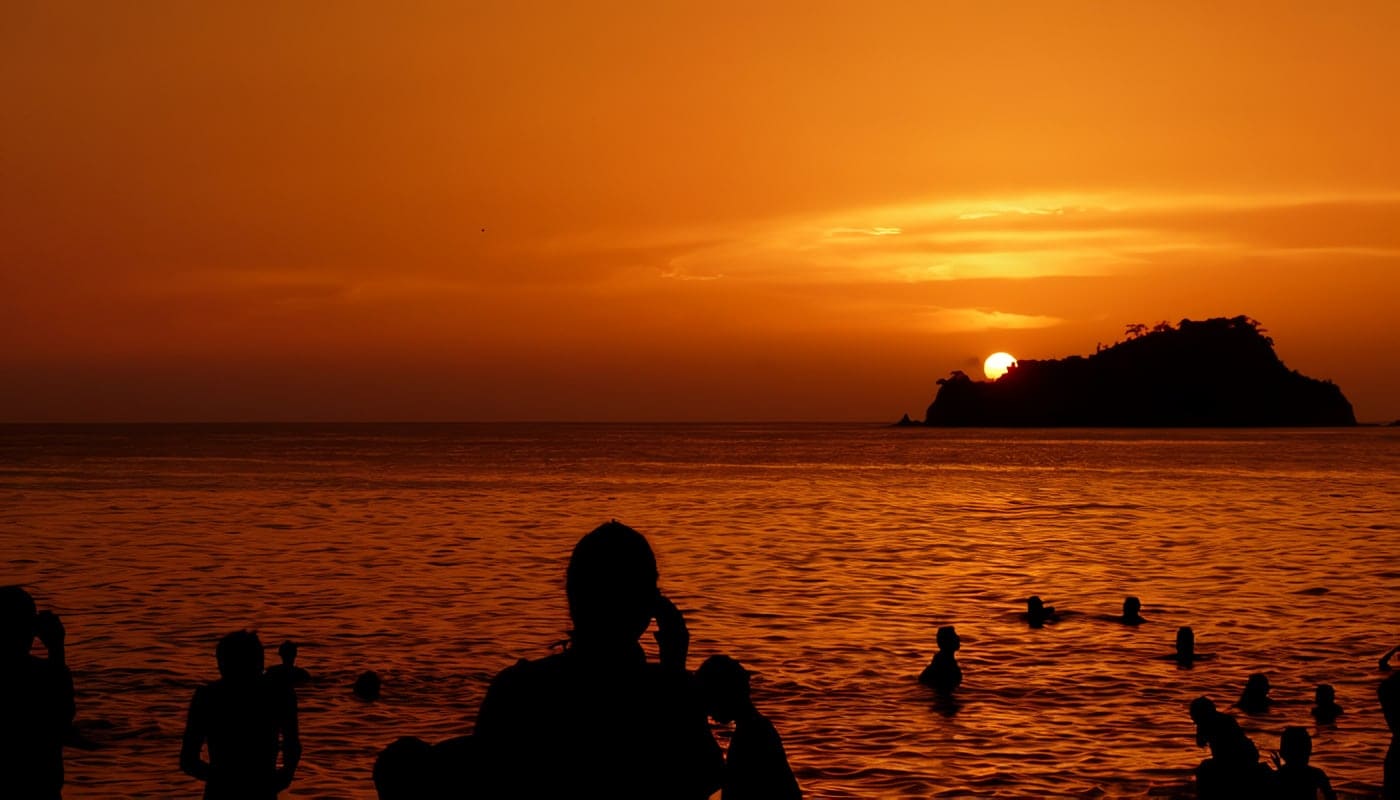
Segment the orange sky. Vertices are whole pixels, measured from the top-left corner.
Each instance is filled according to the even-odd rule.
[[[1087,353],[1122,336],[1125,323],[1246,314],[1263,321],[1288,366],[1341,384],[1362,420],[1400,419],[1400,89],[1400,3],[1368,3],[432,3],[104,3],[13,0],[0,7],[0,420],[887,420],[924,411],[940,377],[1002,349],[1028,359]]]

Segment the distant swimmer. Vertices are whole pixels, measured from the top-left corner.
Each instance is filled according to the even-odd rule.
[[[923,671],[919,677],[920,682],[931,687],[941,694],[949,694],[960,686],[962,679],[962,671],[956,661],[955,654],[960,648],[960,639],[953,626],[943,626],[938,629],[937,636],[938,650],[927,667]]]
[[[250,631],[236,631],[220,639],[216,651],[220,679],[197,689],[192,699],[180,754],[180,769],[205,783],[204,800],[272,800],[291,783],[302,754],[295,693],[288,687],[263,676],[263,647],[256,634]],[[208,761],[201,755],[207,744]]]
[[[309,673],[304,669],[295,665],[298,652],[298,645],[292,641],[285,641],[279,646],[278,651],[281,663],[268,668],[265,673],[269,679],[280,681],[292,687],[300,686],[306,684],[310,679]]]
[[[1214,656],[1196,652],[1194,630],[1189,626],[1181,626],[1177,632],[1174,653],[1164,657],[1167,660],[1175,661],[1180,667],[1191,668],[1198,660],[1210,660]]]
[[[1345,711],[1336,703],[1334,686],[1327,684],[1321,684],[1316,687],[1315,694],[1315,705],[1311,712],[1316,721],[1321,724],[1331,724]]]
[[[1249,677],[1238,701],[1236,707],[1249,714],[1258,714],[1268,712],[1273,700],[1268,696],[1271,689],[1269,680],[1264,673],[1255,673]]]
[[[1336,800],[1338,796],[1324,771],[1309,764],[1312,751],[1312,740],[1307,730],[1301,727],[1288,727],[1281,734],[1279,752],[1272,757],[1277,770],[1273,777],[1274,791],[1270,796],[1282,800],[1315,800],[1319,792],[1325,800]]]
[[[701,697],[710,716],[722,724],[735,723],[724,765],[721,800],[801,800],[801,791],[788,762],[779,734],[769,720],[758,711],[751,699],[749,672],[729,656],[717,655],[707,659],[696,672],[695,677]]]
[[[65,662],[65,631],[57,615],[49,611],[37,612],[33,598],[21,586],[0,586],[0,797],[59,799],[64,781],[63,744],[70,737],[75,713],[73,681]],[[36,635],[47,651],[47,659],[30,654]]]
[[[370,702],[380,699],[382,683],[378,674],[372,671],[366,671],[358,676],[352,688],[352,692],[361,699]]]
[[[1057,617],[1056,610],[1053,606],[1045,606],[1041,598],[1033,595],[1027,598],[1027,611],[1024,618],[1032,628],[1040,628],[1047,622],[1055,621]]]
[[[1122,607],[1122,613],[1119,620],[1122,624],[1134,626],[1142,624],[1146,621],[1140,614],[1141,607],[1141,603],[1138,597],[1134,596],[1129,596],[1124,599]]]

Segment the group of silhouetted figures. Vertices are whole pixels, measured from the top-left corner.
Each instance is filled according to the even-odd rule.
[[[1237,800],[1241,798],[1265,798],[1281,800],[1315,800],[1319,793],[1327,800],[1337,797],[1324,770],[1311,766],[1312,738],[1305,727],[1291,726],[1283,730],[1272,769],[1260,759],[1259,751],[1232,715],[1219,711],[1211,699],[1202,695],[1191,702],[1188,710],[1196,728],[1196,745],[1209,748],[1211,755],[1196,768],[1197,795],[1204,800]],[[1400,649],[1397,645],[1380,658],[1379,670],[1392,673],[1378,686],[1378,698],[1392,738],[1384,761],[1383,800],[1400,800],[1400,672],[1392,672],[1390,663]],[[939,627],[936,636],[937,651],[918,679],[944,698],[950,698],[962,683],[963,673],[955,658],[962,642],[953,625]],[[1263,714],[1272,706],[1268,676],[1258,672],[1250,676],[1235,707],[1248,714]],[[1187,669],[1212,656],[1196,653],[1194,629],[1184,625],[1177,630],[1175,652],[1164,657]],[[1327,683],[1316,686],[1312,715],[1318,724],[1332,724],[1344,711],[1336,702],[1335,688]],[[1040,628],[1060,618],[1054,607],[1045,605],[1040,596],[1030,596],[1022,618],[1031,628]],[[1139,597],[1126,597],[1121,614],[1113,620],[1133,627],[1144,623]]]
[[[756,708],[750,696],[750,673],[733,658],[715,654],[692,673],[687,667],[689,635],[682,612],[659,591],[656,559],[644,536],[614,520],[585,535],[574,548],[566,573],[566,593],[573,627],[561,652],[507,667],[494,678],[481,705],[473,734],[433,744],[414,737],[399,738],[381,752],[373,767],[373,784],[382,799],[598,797],[702,800],[720,791],[724,800],[796,800],[802,796],[775,728]],[[255,632],[238,630],[223,637],[214,650],[220,678],[194,691],[179,758],[181,770],[204,783],[205,800],[272,800],[292,783],[302,755],[295,688],[310,676],[295,664],[296,645],[287,641],[279,650],[283,663],[264,670],[264,649]],[[38,613],[32,597],[19,586],[0,587],[0,796],[4,800],[58,800],[63,786],[62,747],[76,741],[73,683],[64,659],[63,627],[51,612]],[[379,677],[367,672],[356,681],[355,693],[368,701],[379,696]],[[659,660],[649,661],[639,640],[654,619]],[[721,751],[708,719],[733,726],[727,751]],[[49,653],[46,659],[30,654],[36,635]]]
[[[380,753],[372,772],[380,800],[434,800],[451,797],[591,797],[701,800],[720,790],[724,800],[801,798],[801,794],[775,727],[753,705],[749,671],[727,655],[712,655],[694,673],[687,669],[689,634],[682,613],[659,591],[656,559],[645,537],[614,520],[583,536],[570,556],[565,587],[573,627],[561,652],[505,668],[491,681],[472,734],[432,744],[412,736],[397,739]],[[255,632],[236,631],[220,639],[215,652],[220,678],[194,692],[180,753],[180,769],[204,783],[205,800],[272,800],[292,783],[301,755],[295,687],[309,680],[291,641],[278,648],[282,663],[264,670],[264,649]],[[53,612],[38,612],[31,596],[18,586],[0,587],[0,799],[56,800],[62,796],[64,746],[86,744],[74,729],[74,684],[65,662],[64,627]],[[1271,770],[1234,718],[1203,696],[1189,704],[1198,742],[1212,753],[1195,772],[1201,798],[1335,798],[1326,774],[1309,764],[1312,740],[1304,727],[1285,728]],[[1392,736],[1384,767],[1384,799],[1400,800],[1400,671],[1379,684],[1379,700]],[[937,629],[938,651],[919,679],[945,697],[956,691],[964,678],[955,656],[962,643],[952,625]],[[1252,676],[1237,706],[1247,714],[1267,710],[1269,683],[1263,674]],[[1313,716],[1324,725],[1341,713],[1331,686],[1318,686]],[[1185,668],[1200,660],[1191,628],[1182,627],[1172,659]],[[1058,619],[1056,610],[1031,596],[1024,619],[1034,628]],[[368,701],[379,697],[379,676],[366,672],[356,681],[355,693]],[[639,640],[654,619],[658,661],[648,660]],[[1117,622],[1141,625],[1141,603],[1129,597]],[[734,725],[726,753],[721,751],[708,720]],[[47,659],[30,654],[36,636],[47,651]],[[1396,647],[1380,659],[1388,672]]]

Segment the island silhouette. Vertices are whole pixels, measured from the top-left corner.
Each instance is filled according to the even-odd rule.
[[[1042,427],[1207,427],[1356,426],[1351,404],[1335,383],[1308,377],[1286,367],[1274,352],[1273,341],[1257,321],[1244,315],[1195,321],[1184,318],[1179,324],[1127,325],[1127,340],[1100,349],[1092,355],[1048,360],[1022,360],[995,381],[975,381],[959,369],[938,382],[939,388],[922,424],[932,426]],[[918,425],[906,415],[899,424]]]

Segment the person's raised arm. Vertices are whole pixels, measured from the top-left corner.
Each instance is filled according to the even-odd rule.
[[[1400,645],[1397,645],[1389,650],[1379,659],[1379,671],[1391,671],[1390,661],[1397,652],[1400,652]]]
[[[654,613],[656,628],[654,635],[657,642],[660,661],[663,667],[685,671],[690,637],[683,614],[671,600],[658,593]]]
[[[35,621],[35,633],[48,652],[48,661],[55,666],[66,668],[66,653],[65,648],[66,632],[57,614],[51,611],[45,610],[37,614]]]

